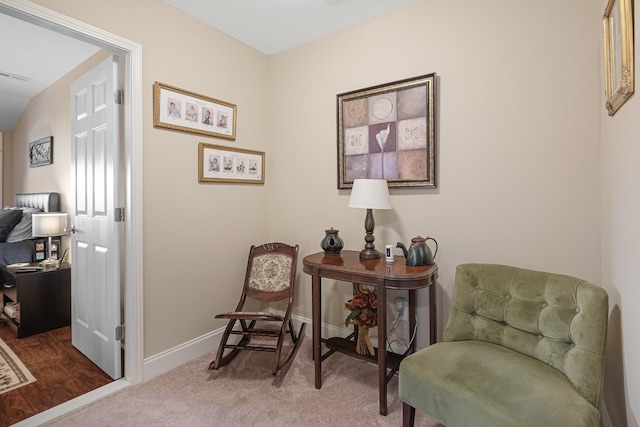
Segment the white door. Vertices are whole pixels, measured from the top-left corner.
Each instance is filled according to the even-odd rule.
[[[114,379],[122,377],[121,341],[118,329],[121,324],[120,277],[120,224],[116,214],[120,198],[118,181],[120,177],[119,166],[120,139],[119,122],[121,106],[116,102],[115,92],[120,88],[118,77],[118,57],[112,56],[73,83],[71,89],[71,173],[72,187],[75,195],[72,213],[72,344]]]

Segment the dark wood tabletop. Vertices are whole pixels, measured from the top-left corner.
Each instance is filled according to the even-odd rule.
[[[428,279],[437,277],[437,265],[433,264],[425,266],[407,266],[404,256],[395,256],[393,262],[386,262],[384,258],[369,260],[359,258],[359,251],[343,250],[339,256],[327,256],[322,252],[309,255],[303,259],[303,271],[311,275],[317,270],[322,277],[330,277],[337,280],[367,284],[378,284],[384,280],[386,289],[416,289],[429,286],[433,281]]]

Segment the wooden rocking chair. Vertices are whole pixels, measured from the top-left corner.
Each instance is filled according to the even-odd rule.
[[[277,375],[288,367],[292,362],[302,342],[306,324],[302,324],[298,333],[294,330],[291,315],[293,305],[295,277],[297,265],[298,245],[294,247],[283,243],[269,243],[259,246],[253,245],[250,250],[242,295],[235,311],[218,314],[214,318],[230,319],[221,340],[215,360],[210,363],[209,369],[217,370],[231,361],[242,350],[275,352],[272,368],[272,374]],[[267,312],[254,312],[242,311],[247,298],[265,302],[272,302],[288,299],[286,311],[284,315]],[[283,340],[288,332],[295,344],[284,362],[280,364]],[[275,345],[265,344],[251,345],[251,336],[277,338]],[[256,322],[277,322],[280,328],[256,328]],[[230,335],[239,335],[243,337],[235,344],[228,343]],[[239,321],[241,329],[234,328]],[[226,355],[224,350],[230,350]]]

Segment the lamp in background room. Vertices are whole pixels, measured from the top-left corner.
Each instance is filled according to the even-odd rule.
[[[61,236],[66,234],[65,229],[67,222],[67,212],[48,212],[46,213],[36,213],[32,214],[32,233],[33,237],[47,237],[48,239],[47,259],[42,263],[45,270],[55,268],[57,267],[57,260],[51,258],[52,238],[53,237]]]
[[[373,234],[375,223],[372,211],[374,209],[391,209],[387,181],[378,179],[355,179],[353,185],[348,207],[355,208],[367,209],[365,220],[365,229],[366,233],[365,240],[365,247],[360,253],[360,259],[375,259],[380,258],[381,254],[375,248],[374,242],[375,238]]]

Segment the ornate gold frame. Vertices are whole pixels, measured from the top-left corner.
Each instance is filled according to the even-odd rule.
[[[203,143],[201,142],[198,147],[198,175],[200,183],[206,182],[229,183],[258,184],[264,184],[265,180],[265,152]]]
[[[158,127],[210,136],[235,140],[236,136],[236,125],[237,105],[165,84],[155,81],[154,86],[154,127]],[[178,105],[175,116],[170,114],[169,108],[169,103]],[[186,113],[187,108],[193,108],[196,114],[190,120]],[[205,112],[209,114],[209,121],[204,122]]]
[[[606,84],[605,89],[606,107],[609,115],[613,116],[634,92],[634,52],[632,0],[609,0],[603,16],[604,42],[605,70]]]
[[[338,189],[353,188],[353,181],[358,178],[386,179],[389,187],[419,187],[436,188],[436,73],[424,75],[343,93],[337,95],[338,173]],[[391,161],[391,168],[385,168],[386,161]],[[380,103],[385,108],[377,108]]]

